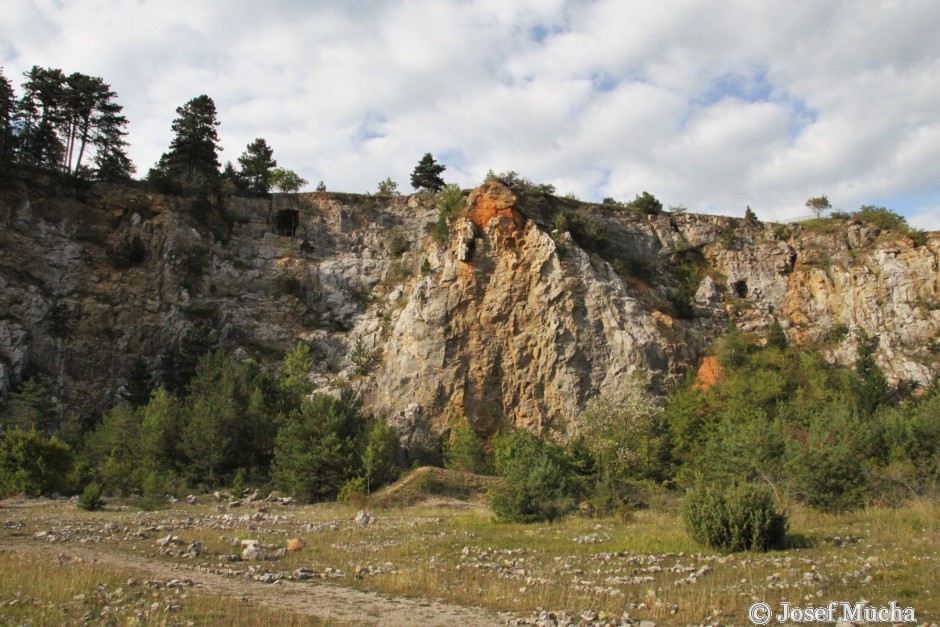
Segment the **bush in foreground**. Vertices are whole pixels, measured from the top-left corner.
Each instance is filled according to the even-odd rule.
[[[688,491],[683,506],[683,518],[687,531],[697,541],[716,549],[731,552],[748,550],[763,551],[783,547],[787,528],[787,516],[776,511],[772,496],[765,490],[753,484],[742,483],[723,490],[720,486],[699,484]]]
[[[78,500],[77,507],[82,510],[89,511],[95,511],[100,510],[103,506],[103,502],[101,498],[102,488],[98,483],[92,482],[87,485]]]
[[[527,432],[520,431],[496,439],[495,463],[497,471],[506,479],[503,484],[493,489],[490,494],[490,505],[499,519],[512,522],[527,523],[556,520],[574,509],[579,481],[572,462],[561,447],[553,443],[544,441]]]

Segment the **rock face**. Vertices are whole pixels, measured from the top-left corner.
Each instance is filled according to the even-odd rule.
[[[540,432],[549,427],[568,433],[581,405],[592,395],[619,387],[633,376],[650,373],[657,382],[681,374],[696,357],[692,332],[663,313],[650,309],[605,262],[598,263],[569,241],[563,248],[532,221],[522,224],[508,211],[477,211],[479,207],[506,207],[508,190],[491,186],[471,195],[470,219],[459,219],[454,228],[459,235],[450,249],[431,254],[431,273],[417,281],[390,334],[372,392],[372,405],[382,415],[393,415],[415,402],[442,427],[451,418],[465,416],[480,429],[493,428],[503,416],[512,424]],[[490,216],[480,229],[471,218]],[[465,249],[474,250],[471,257],[461,253]],[[465,245],[466,237],[472,237],[472,246]]]
[[[270,362],[301,340],[312,343],[316,362],[310,379],[321,392],[351,385],[361,393],[367,408],[397,425],[407,445],[463,416],[483,431],[503,422],[564,436],[577,430],[577,414],[587,400],[639,376],[660,390],[697,366],[710,341],[732,323],[760,338],[776,317],[792,343],[821,342],[830,360],[849,364],[855,359],[855,331],[879,338],[878,359],[891,378],[930,383],[940,370],[940,235],[929,234],[925,245],[861,224],[842,223],[832,233],[711,216],[665,214],[645,216],[531,194],[522,198],[495,181],[469,194],[467,216],[451,219],[449,242],[439,246],[427,235],[438,214],[430,197],[376,197],[324,193],[277,195],[270,199],[231,198],[210,212],[191,200],[101,184],[77,196],[38,185],[0,192],[0,403],[26,376],[41,378],[62,408],[92,416],[117,400],[134,357],[142,356],[156,379],[164,366],[160,357],[195,325],[207,324],[215,341],[242,356]],[[145,252],[139,263],[123,253],[136,236]]]

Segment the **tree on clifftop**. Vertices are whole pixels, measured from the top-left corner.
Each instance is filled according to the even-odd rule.
[[[220,164],[218,160],[218,136],[216,128],[219,124],[216,118],[216,108],[213,100],[208,95],[200,95],[175,110],[179,116],[174,121],[171,128],[176,134],[171,142],[169,151],[162,155],[156,169],[162,174],[183,182],[199,184],[213,180],[217,177]]]
[[[23,95],[17,106],[18,156],[20,161],[27,164],[55,167],[59,164],[65,148],[57,135],[57,130],[63,119],[62,108],[65,77],[61,70],[34,66],[23,76],[27,79],[23,84]]]
[[[270,174],[270,183],[274,188],[283,193],[293,193],[298,191],[308,184],[308,181],[292,170],[281,168],[274,168]]]
[[[249,191],[265,196],[270,190],[272,183],[272,170],[277,166],[277,162],[273,158],[273,149],[269,147],[263,138],[258,138],[247,146],[246,151],[237,159],[241,167],[240,175],[246,180]]]
[[[13,157],[15,136],[13,124],[16,111],[16,104],[15,95],[12,84],[2,73],[2,68],[0,68],[0,162],[10,161]]]
[[[415,168],[411,176],[411,184],[416,189],[425,189],[431,191],[436,192],[443,188],[444,182],[440,175],[446,168],[446,166],[438,164],[433,157],[431,153],[426,153]]]
[[[805,204],[813,213],[817,219],[821,218],[823,213],[832,208],[831,205],[826,195],[822,196],[808,199]]]

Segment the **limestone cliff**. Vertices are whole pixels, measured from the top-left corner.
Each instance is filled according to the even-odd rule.
[[[369,409],[398,425],[405,437],[426,425],[445,430],[452,418],[463,415],[483,430],[503,417],[529,429],[571,433],[585,401],[638,375],[661,389],[696,365],[712,339],[732,323],[761,337],[776,317],[792,342],[822,343],[830,360],[852,362],[855,329],[879,338],[879,360],[892,378],[928,383],[940,372],[940,236],[932,233],[922,246],[899,234],[847,222],[829,232],[710,216],[664,214],[648,216],[534,194],[519,197],[495,182],[469,194],[466,217],[452,217],[447,244],[438,244],[429,236],[438,213],[430,196],[378,197],[324,193],[277,195],[270,199],[227,198],[207,213],[206,202],[155,194],[140,188],[99,185],[79,193],[25,184],[0,194],[0,399],[27,375],[43,378],[64,408],[91,416],[115,401],[134,356],[141,355],[158,375],[162,356],[194,324],[208,324],[217,342],[245,356],[268,362],[299,341],[312,342],[317,360],[310,379],[323,391],[351,385],[360,391]],[[136,236],[143,248],[140,263],[119,262],[121,249]],[[351,363],[350,351],[357,342],[362,350]]]

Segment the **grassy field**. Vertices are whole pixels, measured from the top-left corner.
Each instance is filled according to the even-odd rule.
[[[606,619],[654,620],[657,624],[747,624],[747,608],[756,601],[820,606],[832,601],[867,601],[872,605],[914,606],[919,623],[940,619],[940,508],[936,502],[912,501],[896,509],[873,507],[834,517],[798,508],[790,511],[792,548],[768,553],[718,554],[692,542],[682,528],[677,502],[665,500],[652,509],[637,511],[630,521],[573,517],[551,525],[497,524],[483,505],[451,501],[386,510],[370,509],[375,519],[365,526],[355,522],[356,508],[335,504],[304,506],[265,505],[220,511],[218,504],[178,505],[163,511],[141,513],[114,501],[102,512],[79,512],[68,502],[35,500],[0,503],[0,624],[58,624],[112,618],[116,625],[136,621],[146,624],[320,624],[300,615],[325,616],[315,608],[298,606],[276,581],[305,586],[331,586],[506,612],[503,620],[532,619],[538,610],[568,611],[577,619],[587,609]],[[245,601],[227,589],[215,588],[209,576],[284,596],[274,607]],[[264,560],[240,561],[242,539],[253,539],[266,546]],[[307,546],[295,553],[278,551],[291,538],[303,538]],[[154,578],[149,566],[172,569],[173,577]],[[158,546],[157,539],[178,535],[180,542]],[[64,551],[57,559],[35,559],[38,552],[55,557],[58,547]],[[204,578],[197,586],[184,583],[197,573]],[[69,557],[68,548],[81,549],[83,558]],[[197,557],[189,549],[195,540],[202,544]]]

